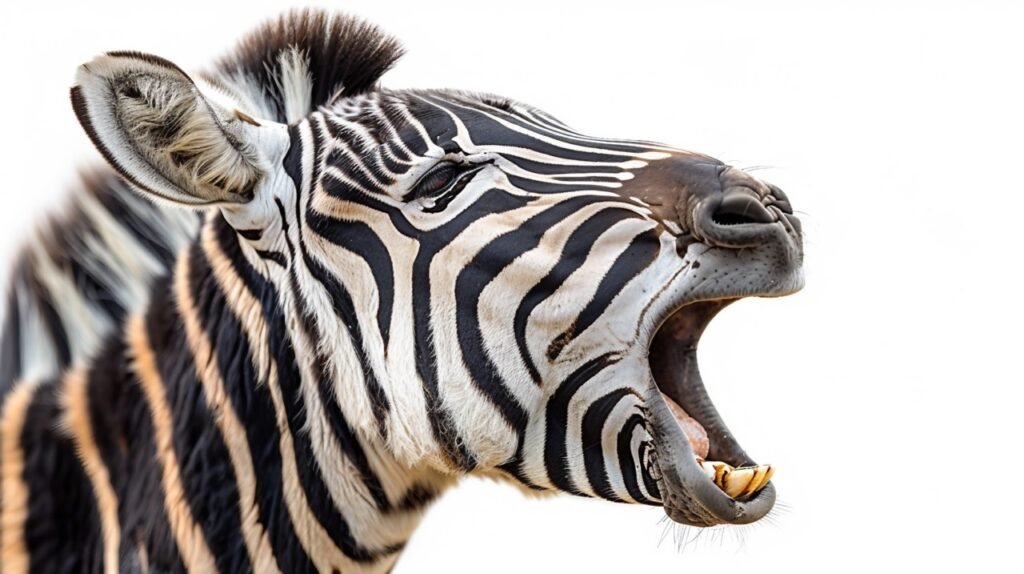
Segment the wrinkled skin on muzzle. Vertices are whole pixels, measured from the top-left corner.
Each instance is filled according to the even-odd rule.
[[[705,389],[697,365],[697,345],[706,325],[719,311],[738,298],[750,296],[782,296],[802,287],[802,229],[785,195],[777,188],[705,156],[684,155],[653,162],[619,190],[623,195],[646,203],[661,226],[662,249],[658,257],[667,270],[656,276],[657,263],[648,271],[648,290],[655,292],[639,321],[637,347],[649,352],[635,359],[647,390],[643,401],[656,461],[648,463],[667,514],[675,521],[697,526],[752,523],[771,511],[777,494],[770,481],[740,500],[725,493],[699,465],[703,460],[722,461],[732,468],[757,468],[756,462],[740,446],[718,414]],[[674,402],[708,438],[695,444],[691,428],[667,404],[666,398]],[[708,450],[694,453],[694,446]]]

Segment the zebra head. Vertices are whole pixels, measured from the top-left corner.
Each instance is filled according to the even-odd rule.
[[[304,376],[329,381],[333,390],[317,408],[340,410],[362,439],[394,457],[396,468],[428,467],[449,474],[478,473],[506,477],[528,488],[663,506],[672,520],[700,526],[755,521],[771,509],[775,496],[766,467],[758,467],[733,438],[713,407],[698,373],[695,350],[702,331],[719,310],[741,297],[785,295],[801,287],[801,228],[781,190],[710,157],[654,143],[585,136],[536,108],[496,96],[445,90],[387,90],[375,83],[399,54],[393,41],[366,27],[349,34],[346,61],[325,61],[332,54],[291,48],[254,54],[213,74],[192,77],[162,58],[130,52],[109,53],[82,67],[72,96],[79,119],[107,160],[141,192],[162,201],[210,210],[207,234],[234,233],[248,262],[274,289],[275,298]]]

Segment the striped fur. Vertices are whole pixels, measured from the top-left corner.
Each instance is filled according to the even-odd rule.
[[[50,222],[45,246],[26,255],[15,275],[3,338],[2,491],[0,526],[4,571],[382,572],[391,570],[429,503],[460,476],[472,473],[503,477],[525,488],[652,505],[663,504],[648,412],[652,383],[646,347],[666,310],[686,298],[714,298],[717,289],[744,290],[742,270],[753,261],[771,264],[776,253],[752,248],[743,262],[697,241],[679,250],[680,221],[668,218],[646,193],[654,180],[694,164],[726,172],[717,161],[656,144],[582,136],[537,109],[496,97],[449,91],[391,91],[376,84],[400,53],[396,43],[369,25],[316,13],[295,13],[260,30],[212,72],[193,78],[163,59],[132,53],[112,53],[84,67],[72,97],[84,127],[122,177],[165,204],[142,203],[113,175],[91,176],[67,219]],[[164,205],[169,201],[192,206],[210,204],[199,228],[192,215]]]
[[[170,268],[178,251],[193,239],[201,220],[193,213],[158,206],[132,192],[124,182],[107,171],[93,170],[82,174],[81,187],[68,195],[69,204],[61,213],[50,218],[27,243],[11,275],[0,343],[0,396],[5,395],[17,378],[47,378],[57,376],[63,369],[90,356],[99,348],[105,336],[114,331],[128,312],[144,307],[148,296],[148,285]]]

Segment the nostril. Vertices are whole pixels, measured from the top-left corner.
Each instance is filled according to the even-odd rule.
[[[745,190],[728,190],[718,207],[712,214],[712,220],[715,224],[726,226],[746,224],[759,224],[772,223],[777,220],[765,207],[761,202],[759,197],[744,189]]]
[[[718,224],[727,226],[754,223],[759,223],[758,221],[743,213],[724,212],[720,210],[713,215],[713,221]]]

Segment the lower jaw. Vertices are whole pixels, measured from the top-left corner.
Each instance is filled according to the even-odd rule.
[[[774,503],[775,491],[770,481],[772,472],[770,465],[757,465],[738,444],[718,414],[704,388],[697,365],[696,348],[700,337],[710,320],[734,300],[724,299],[689,304],[672,315],[658,331],[650,348],[652,374],[657,385],[652,412],[656,434],[656,447],[664,486],[663,499],[667,514],[674,520],[697,526],[710,526],[724,523],[739,524],[755,521],[769,512]]]
[[[695,419],[691,417],[670,397],[662,393],[662,397],[686,437],[697,462],[707,476],[722,490],[731,497],[738,500],[748,499],[769,482],[774,472],[771,465],[764,464],[736,467],[726,462],[709,459],[710,442],[703,426]]]

